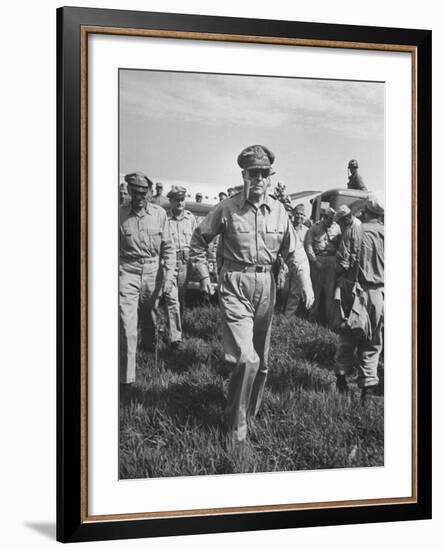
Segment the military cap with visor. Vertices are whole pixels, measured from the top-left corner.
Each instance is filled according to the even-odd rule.
[[[347,205],[343,204],[337,209],[335,216],[335,221],[337,221],[344,217],[345,217],[352,213],[351,212],[350,208]]]
[[[274,154],[266,147],[261,145],[253,145],[246,148],[238,155],[237,160],[240,167],[245,170],[252,169],[267,169],[270,171],[275,158]]]
[[[186,195],[186,188],[182,186],[173,185],[167,195],[167,198],[179,200],[181,200],[185,199]]]
[[[152,188],[153,183],[144,173],[140,172],[135,172],[125,175],[125,180],[130,187],[137,190],[146,191]]]
[[[372,197],[373,198],[368,198],[365,204],[366,209],[372,213],[377,215],[379,216],[384,215],[384,207],[380,204],[376,198]]]
[[[348,168],[354,167],[352,168],[358,168],[358,161],[355,159],[351,159],[348,164]]]

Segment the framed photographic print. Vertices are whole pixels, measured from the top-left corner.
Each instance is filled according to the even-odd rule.
[[[79,8],[60,8],[57,12],[58,52],[58,456],[57,539],[66,542],[431,518],[431,31]]]

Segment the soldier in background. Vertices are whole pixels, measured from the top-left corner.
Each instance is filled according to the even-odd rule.
[[[210,293],[211,288],[206,257],[207,245],[220,233],[223,237],[221,244],[222,266],[219,279],[219,298],[223,327],[223,341],[226,361],[231,369],[225,416],[229,429],[229,441],[240,449],[244,448],[247,432],[247,415],[256,416],[260,406],[268,371],[268,356],[275,297],[275,285],[272,268],[280,253],[292,270],[296,272],[307,307],[312,305],[313,295],[309,272],[309,265],[303,246],[298,240],[283,205],[268,193],[274,154],[268,149],[259,144],[245,148],[239,155],[237,161],[241,168],[244,185],[243,191],[219,203],[206,217],[196,229],[191,240],[191,260],[201,279],[200,285],[203,292]]]
[[[348,164],[348,180],[347,185],[348,189],[353,189],[367,191],[367,187],[365,185],[363,179],[359,173],[358,170],[359,165],[357,160],[351,159]]]
[[[163,192],[163,185],[161,182],[157,182],[155,185],[156,192],[151,201],[153,203],[164,208],[168,208],[169,204],[168,200],[164,197]]]
[[[120,344],[120,382],[127,385],[136,381],[136,353],[138,341],[137,328],[140,324],[141,338],[140,347],[151,351],[155,348],[156,322],[156,311],[159,294],[163,285],[165,293],[170,290],[175,270],[176,257],[174,245],[170,235],[169,225],[165,210],[157,205],[147,202],[152,196],[152,183],[146,175],[138,171],[125,176],[132,203],[120,208],[120,261],[119,290]]]
[[[288,317],[296,314],[301,306],[301,293],[296,279],[291,272],[288,272],[285,283],[283,292],[285,304],[284,312]],[[304,245],[305,240],[308,229],[304,224],[306,213],[304,204],[297,204],[293,210],[293,225],[297,236],[303,245]]]
[[[305,238],[305,248],[310,261],[312,282],[315,298],[315,303],[311,313],[313,319],[325,326],[330,326],[331,318],[331,308],[335,285],[335,256],[339,242],[341,233],[340,228],[334,221],[335,211],[331,208],[327,208],[322,213],[319,221],[314,224],[308,231]]]
[[[197,194],[196,192],[195,198],[195,202],[198,203],[202,203],[203,197],[202,193],[198,192]]]
[[[164,296],[167,312],[171,345],[173,349],[180,349],[182,342],[182,328],[181,321],[183,309],[185,305],[187,276],[188,271],[189,253],[189,248],[192,235],[197,224],[195,217],[191,212],[185,209],[186,189],[180,186],[173,186],[167,195],[171,206],[168,214],[171,235],[174,242],[176,253],[176,270],[175,275],[172,280],[172,284],[168,290],[164,292]]]
[[[357,351],[358,385],[361,389],[361,398],[364,405],[376,395],[376,388],[379,382],[377,371],[383,340],[384,302],[384,226],[381,220],[384,215],[384,208],[374,199],[369,199],[365,208],[362,225],[353,227],[356,235],[355,251],[346,250],[347,241],[342,240],[337,257],[337,268],[341,276],[341,306],[348,325],[339,335],[339,344],[335,359],[335,368],[338,392],[348,393],[346,375],[352,371],[355,351]]]
[[[131,200],[127,189],[127,184],[126,182],[122,182],[120,183],[119,192],[119,202],[120,206],[124,206],[128,204]]]
[[[227,193],[226,193],[222,191],[221,192],[220,191],[218,195],[219,201],[220,202],[221,202],[227,198],[228,197]]]
[[[227,189],[228,197],[230,197],[235,193],[235,189],[232,187],[230,187]]]

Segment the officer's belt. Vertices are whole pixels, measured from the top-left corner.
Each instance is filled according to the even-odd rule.
[[[223,268],[229,271],[251,272],[262,273],[267,273],[272,271],[272,264],[261,265],[257,265],[245,264],[224,259],[223,264]]]
[[[159,258],[158,256],[152,257],[136,257],[124,256],[120,256],[120,260],[121,262],[130,263],[130,262],[135,263],[139,263],[143,264],[148,263],[159,263]]]

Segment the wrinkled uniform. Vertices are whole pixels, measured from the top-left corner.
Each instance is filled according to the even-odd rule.
[[[223,339],[226,361],[232,368],[226,408],[226,419],[232,430],[233,438],[239,441],[245,440],[247,429],[247,414],[256,415],[260,406],[268,370],[268,356],[275,299],[275,285],[272,268],[280,253],[291,269],[295,271],[304,289],[310,288],[309,264],[301,242],[297,237],[283,205],[268,195],[258,208],[245,199],[242,192],[225,200],[214,208],[197,228],[191,240],[191,261],[200,274],[200,279],[207,277],[206,250],[208,245],[217,234],[222,234],[221,249],[222,264],[219,280],[219,299],[223,324]]]
[[[148,203],[146,209],[138,213],[134,212],[130,205],[120,208],[120,260],[119,283],[120,347],[120,382],[125,383],[135,382],[138,316],[140,311],[141,345],[145,347],[155,343],[156,313],[157,302],[163,279],[163,275],[160,260],[163,260],[165,279],[173,278],[176,261],[175,248],[170,233],[169,224],[165,210],[157,205]]]
[[[321,220],[313,225],[308,231],[305,238],[305,248],[309,259],[311,263],[311,276],[315,299],[314,306],[311,313],[313,319],[324,325],[329,326],[331,321],[331,308],[335,284],[335,254],[339,243],[341,232],[340,227],[334,222],[328,229]],[[316,260],[321,264],[320,268],[315,265]]]
[[[360,387],[367,387],[377,385],[378,381],[377,369],[383,341],[384,301],[384,226],[376,220],[372,220],[357,226],[351,226],[345,232],[337,254],[337,267],[342,274],[340,279],[342,307],[345,311],[349,311],[353,301],[353,292],[356,282],[363,291],[371,328],[372,336],[369,341],[354,338],[340,334],[339,346],[335,358],[335,374],[347,374],[352,370],[354,359],[354,352],[357,348],[358,364],[358,383]]]
[[[168,209],[170,205],[170,203],[168,199],[162,195],[156,195],[152,197],[151,202],[153,204],[155,204],[162,207],[166,209]]]
[[[197,224],[194,216],[189,210],[185,210],[178,216],[176,216],[169,210],[168,215],[171,235],[174,242],[176,253],[176,273],[173,279],[173,284],[170,292],[165,292],[164,295],[167,311],[171,342],[177,342],[182,340],[182,335],[181,316],[185,303],[189,256],[189,248],[192,235]]]
[[[300,288],[296,278],[288,271],[284,286],[285,306],[284,311],[287,316],[295,315],[299,307],[301,298]],[[294,227],[296,233],[302,243],[304,244],[308,229],[304,224]]]
[[[367,191],[367,188],[364,183],[363,179],[359,173],[357,171],[349,176],[349,177],[347,185],[348,189],[353,189]]]

